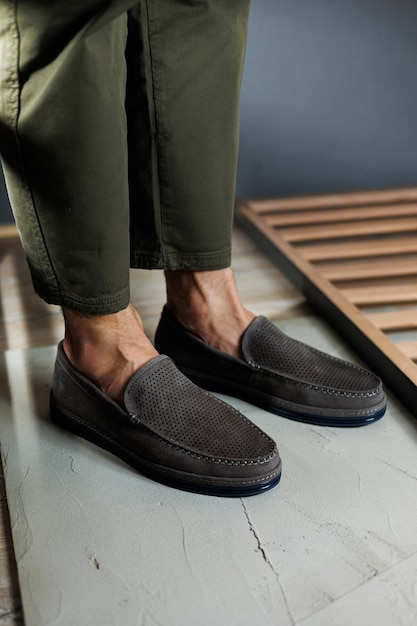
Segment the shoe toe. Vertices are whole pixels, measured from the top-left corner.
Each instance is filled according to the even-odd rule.
[[[198,387],[180,372],[168,357],[162,356],[140,370],[130,382],[125,392],[125,405],[132,419],[137,418],[142,428],[151,432],[158,442],[155,451],[164,445],[170,453],[162,455],[173,477],[175,472],[188,472],[190,484],[204,480],[208,487],[241,488],[242,492],[263,488],[279,476],[281,464],[275,442],[260,429],[232,407]],[[161,463],[161,454],[157,452],[154,460]]]
[[[280,389],[279,393],[282,398],[305,406],[307,412],[314,412],[324,417],[334,414],[341,418],[372,419],[376,415],[381,418],[385,405],[385,398],[381,381],[377,376],[358,366],[320,351],[286,335],[267,319],[260,317],[245,336],[243,347],[244,356],[248,362],[259,368],[276,379],[276,387]]]

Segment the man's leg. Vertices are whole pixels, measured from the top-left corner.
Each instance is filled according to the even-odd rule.
[[[132,266],[165,268],[168,306],[180,321],[214,346],[238,354],[240,337],[254,316],[245,310],[238,296],[231,268],[231,229],[233,218],[239,125],[239,99],[246,40],[249,0],[196,2],[191,6],[181,0],[144,0],[133,15],[137,22],[135,37],[128,42],[131,68],[138,68],[138,59],[143,60],[144,75],[128,74],[128,99],[130,154]],[[139,104],[144,99],[149,103],[145,117]]]
[[[104,3],[98,0],[51,2],[1,0],[1,70],[0,145],[9,194],[29,263],[35,288],[46,301],[89,313],[110,313],[126,307],[129,301],[128,270],[129,249],[128,230],[129,210],[127,168],[126,118],[124,105],[126,76],[124,52],[126,39],[126,9],[135,2],[125,0]]]
[[[233,273],[230,267],[222,270],[216,270],[203,272],[182,270],[166,272],[167,298],[167,306],[179,322],[192,332],[200,337],[211,346],[234,357],[241,358],[241,340],[243,333],[256,316],[243,306],[238,293]]]
[[[18,3],[1,0],[3,60],[2,70],[1,146],[9,193],[37,292],[49,302],[63,305],[66,333],[64,345],[71,362],[110,396],[120,402],[126,382],[142,364],[157,354],[144,334],[139,316],[129,305],[129,212],[125,96],[126,82],[125,51],[127,28],[126,10],[136,3],[128,0],[104,4],[99,1],[46,3],[24,0]]]
[[[35,289],[49,302],[63,305],[66,338],[58,347],[51,397],[51,417],[61,425],[110,451],[151,477],[175,487],[211,494],[233,496],[251,495],[272,487],[280,480],[281,462],[274,442],[241,414],[189,382],[167,357],[159,356],[144,334],[139,316],[128,303],[129,241],[129,210],[125,99],[125,63],[126,15],[121,13],[135,4],[130,2],[54,2],[0,0],[0,45],[6,54],[1,56],[1,147],[11,199],[31,268]],[[184,10],[193,12],[207,3],[184,3]],[[154,21],[164,21],[164,13],[153,16]]]

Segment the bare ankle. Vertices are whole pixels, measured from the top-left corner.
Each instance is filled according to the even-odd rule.
[[[105,393],[121,404],[123,397],[123,393],[128,381],[141,366],[158,354],[154,347],[144,333],[141,319],[133,306],[129,307],[117,313],[108,315],[93,315],[81,313],[65,308],[63,310],[65,325],[64,349],[69,359],[73,365],[93,382]]]
[[[239,309],[243,308],[238,295],[233,273],[230,267],[222,270],[204,271],[194,271],[182,270],[165,272],[167,291],[167,299],[168,307],[180,309],[196,317],[206,316],[214,306],[213,302],[223,299],[226,294],[229,308]]]
[[[184,270],[165,272],[167,288],[167,307],[183,325],[213,346],[234,356],[240,356],[240,342],[242,334],[255,316],[244,308],[239,297],[233,273],[230,267],[222,270],[199,272],[185,271]]]

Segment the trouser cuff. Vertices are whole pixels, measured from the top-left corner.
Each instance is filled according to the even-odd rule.
[[[130,299],[130,295],[129,291],[124,291],[123,293],[110,297],[85,299],[87,298],[80,298],[69,293],[52,290],[45,290],[41,285],[34,283],[36,293],[49,304],[57,305],[88,314],[103,315],[112,314],[124,309],[129,305]]]
[[[164,255],[142,252],[132,253],[131,258],[131,267],[141,269],[189,270],[192,271],[206,271],[223,269],[231,265],[231,247],[226,250],[212,253],[172,253]]]

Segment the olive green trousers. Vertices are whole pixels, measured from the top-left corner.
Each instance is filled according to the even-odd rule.
[[[129,267],[202,270],[220,269],[229,266],[237,157],[240,88],[250,0],[0,0],[0,150],[10,199],[37,293],[48,302],[99,315],[114,312],[127,306],[129,299]]]

